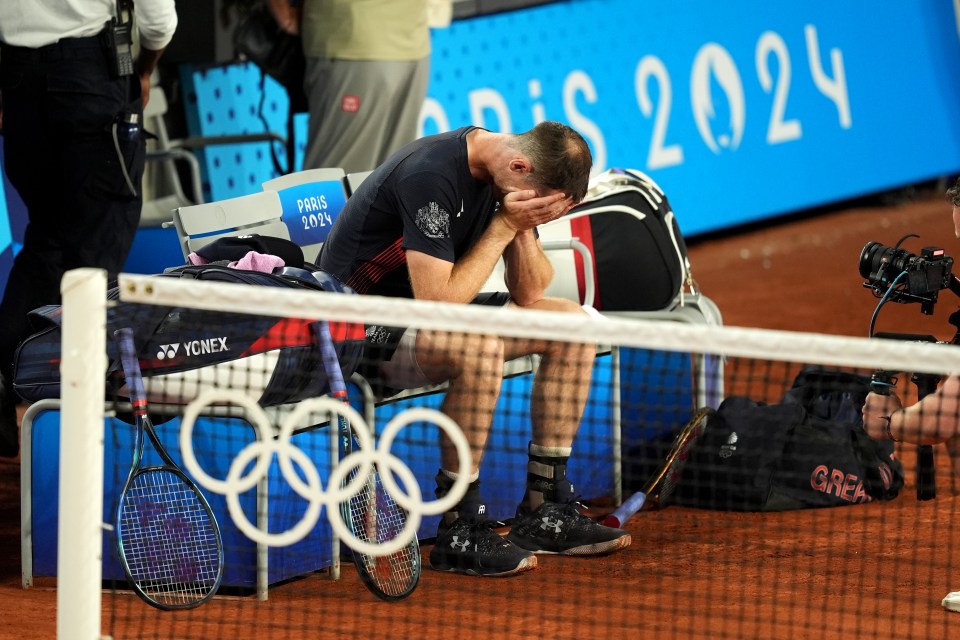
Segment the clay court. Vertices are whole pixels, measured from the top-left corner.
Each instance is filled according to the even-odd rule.
[[[960,590],[960,554],[954,554],[960,522],[960,504],[943,447],[937,447],[938,497],[928,502],[915,500],[914,446],[900,446],[907,484],[894,502],[781,513],[720,513],[677,507],[642,513],[628,523],[634,542],[624,553],[598,560],[543,556],[536,571],[504,580],[469,578],[425,571],[418,588],[409,599],[391,605],[375,600],[345,566],[344,579],[334,585],[321,573],[272,588],[268,603],[243,595],[224,595],[196,610],[178,613],[155,612],[132,596],[104,596],[104,633],[116,631],[116,638],[308,638],[331,637],[384,638],[595,637],[632,638],[955,638],[960,628],[960,614],[944,610],[939,602],[948,592]],[[856,264],[864,244],[872,239],[891,245],[906,233],[920,234],[920,243],[941,245],[951,254],[960,254],[960,245],[953,239],[949,204],[932,188],[897,194],[898,201],[875,199],[726,235],[689,241],[694,274],[703,291],[719,305],[726,325],[865,336],[877,301],[862,287]],[[5,554],[0,559],[0,597],[4,614],[0,638],[54,639],[56,591],[52,579],[41,580],[30,590],[20,588],[19,461],[0,460],[0,537]],[[921,316],[917,305],[887,305],[878,322],[878,330],[931,334],[945,341],[954,336],[947,319],[959,302],[945,291],[932,317]],[[132,635],[120,634],[134,619],[142,631]]]

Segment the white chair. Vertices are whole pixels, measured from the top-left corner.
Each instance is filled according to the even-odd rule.
[[[316,169],[309,169],[280,176],[263,183],[262,186],[263,190],[267,190],[280,191],[287,188],[315,182],[324,182],[336,180],[344,181],[345,175],[344,169],[339,168],[320,168]]]
[[[360,185],[373,171],[356,172],[347,174],[345,179],[347,191],[349,195],[352,195]]]
[[[222,237],[256,234],[291,239],[287,226],[282,219],[282,210],[279,194],[275,191],[265,191],[248,195],[215,202],[176,208],[173,213],[173,221],[164,224],[175,226],[185,261],[192,252]]]
[[[172,147],[164,119],[169,108],[164,91],[158,87],[151,87],[150,98],[144,110],[144,129],[157,137],[148,141],[147,163],[143,182],[144,196],[141,218],[141,226],[158,226],[169,220],[170,212],[178,207],[203,203],[201,176],[199,163],[195,155],[187,149]],[[185,194],[178,171],[177,162],[186,164],[190,182],[191,197]]]

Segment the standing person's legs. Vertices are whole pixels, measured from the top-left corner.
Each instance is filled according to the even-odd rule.
[[[41,57],[29,51],[3,49],[5,157],[8,176],[27,206],[29,219],[22,249],[15,259],[0,308],[0,369],[6,384],[1,420],[8,422],[15,403],[11,389],[15,348],[32,330],[26,315],[34,308],[60,301],[60,279],[66,270],[81,267],[100,267],[113,274],[119,272],[127,257],[139,220],[141,201],[139,193],[146,149],[141,136],[129,140],[120,135],[114,140],[112,126],[126,109],[139,112],[139,81],[134,77],[111,79],[100,40],[93,38],[80,41],[65,41]],[[127,178],[138,193],[132,193]]]
[[[304,163],[304,168],[340,167],[349,173],[373,170],[394,151],[417,137],[417,118],[425,96],[429,68],[428,59],[416,61],[363,61],[308,58],[305,80],[309,109],[308,140]]]
[[[427,94],[430,68],[430,60],[428,56],[420,60],[405,62],[391,62],[377,63],[380,67],[379,77],[384,83],[384,91],[389,97],[388,101],[382,105],[390,104],[390,109],[381,109],[377,117],[382,117],[385,124],[379,141],[378,160],[371,169],[383,162],[395,151],[418,137],[419,129],[419,118]]]

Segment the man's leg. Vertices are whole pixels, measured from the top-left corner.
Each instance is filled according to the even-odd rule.
[[[23,82],[4,91],[5,156],[7,173],[28,209],[29,220],[22,249],[15,260],[0,308],[0,370],[4,382],[0,394],[0,437],[0,448],[15,455],[9,436],[16,434],[15,397],[12,390],[14,353],[18,344],[32,333],[26,314],[38,306],[60,303],[59,284],[65,270],[80,267],[100,267],[115,275],[123,266],[139,221],[141,202],[139,190],[145,159],[145,143],[142,138],[113,140],[111,126],[126,108],[140,112],[139,82],[133,78],[111,79],[105,72],[107,62],[101,44],[94,40],[85,48],[60,52],[60,57],[11,54],[0,63],[11,76],[22,76]],[[138,193],[131,193],[121,167],[121,161]]]
[[[508,538],[522,548],[535,552],[575,555],[595,555],[609,553],[628,546],[632,540],[625,531],[605,527],[582,515],[577,508],[574,488],[566,476],[567,464],[588,396],[596,349],[594,345],[553,341],[519,340],[507,339],[504,353],[507,359],[538,352],[542,357],[533,386],[531,404],[532,440],[528,449],[528,472],[524,498],[517,510],[517,521]],[[578,304],[562,299],[544,299],[529,308],[572,313],[585,313]]]
[[[477,473],[487,440],[501,386],[503,371],[503,342],[495,336],[464,334],[429,331],[419,331],[417,338],[417,360],[428,379],[436,381],[448,380],[448,389],[441,407],[442,412],[455,421],[462,429],[471,447],[473,466],[469,471],[472,475]],[[457,463],[456,450],[444,435],[442,442],[442,465],[444,469],[454,470]]]
[[[596,352],[595,345],[555,341],[506,339],[505,344],[505,357],[511,359],[522,355],[541,354],[541,360],[533,385],[530,406],[532,433],[527,489],[522,510],[526,512],[535,511],[545,499],[555,501],[553,482],[564,480],[566,463],[584,411],[590,387],[592,368]],[[579,305],[564,299],[546,298],[528,308],[573,313],[585,313]]]
[[[470,484],[465,495],[453,510],[443,515],[430,559],[431,567],[438,570],[485,576],[507,576],[534,568],[537,563],[532,553],[520,549],[500,536],[491,528],[480,493],[479,468],[496,406],[503,374],[503,342],[495,336],[426,331],[419,331],[416,342],[416,361],[427,380],[437,382],[448,379],[448,388],[441,410],[461,427],[470,445],[473,463],[469,470],[459,469],[455,448],[444,434],[441,443],[441,468],[436,477],[438,498],[447,493],[459,473],[469,473]]]

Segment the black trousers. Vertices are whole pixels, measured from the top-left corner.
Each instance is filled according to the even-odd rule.
[[[0,50],[0,87],[3,103],[4,158],[7,175],[26,205],[28,218],[23,247],[15,259],[0,307],[0,372],[10,384],[16,346],[33,331],[26,316],[31,309],[60,302],[60,281],[65,271],[81,267],[102,268],[115,275],[126,261],[139,221],[142,201],[140,190],[146,154],[142,130],[133,137],[118,135],[115,143],[113,127],[131,109],[143,117],[138,76],[115,78],[110,75],[107,53],[99,37],[69,39],[38,49],[4,46]],[[122,162],[137,193],[133,193],[122,171]]]

